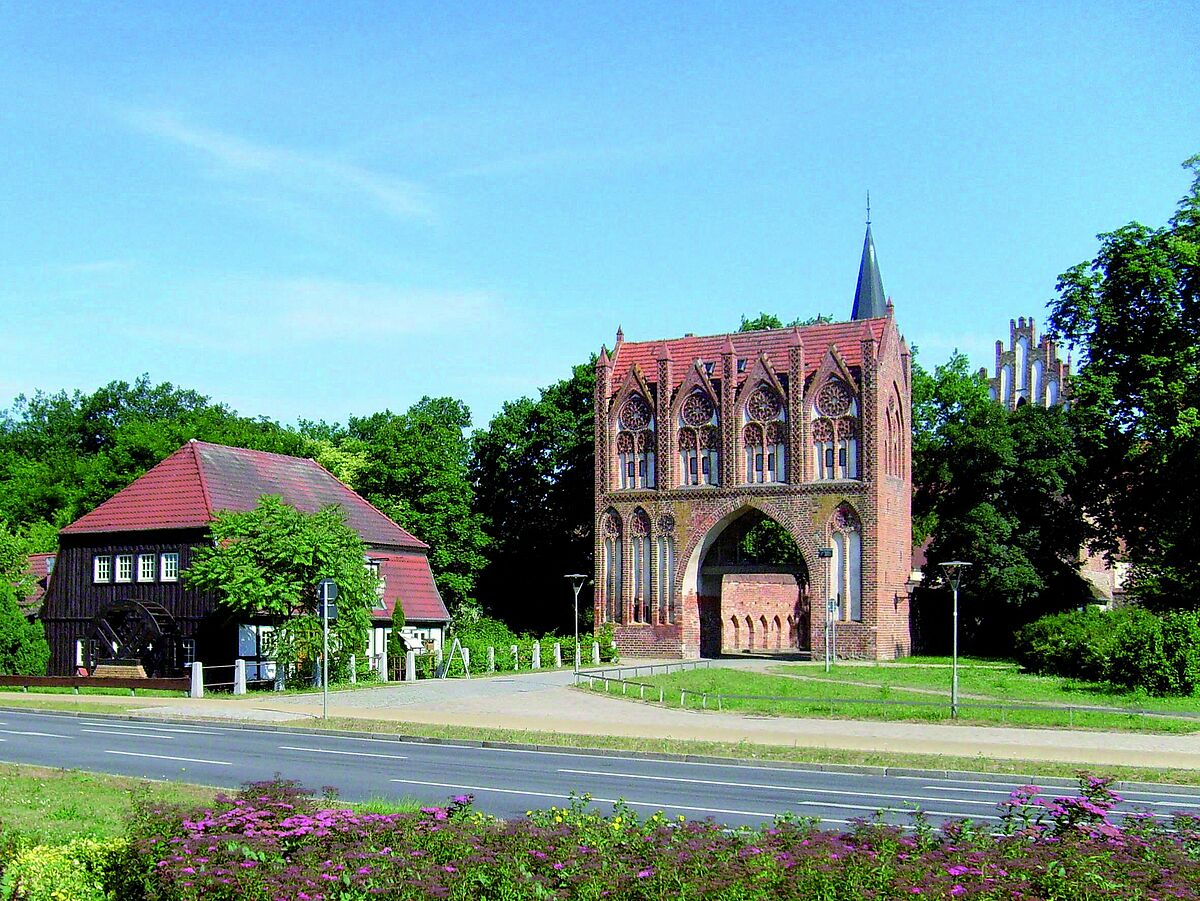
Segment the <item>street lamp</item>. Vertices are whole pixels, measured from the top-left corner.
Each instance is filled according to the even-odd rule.
[[[580,665],[579,621],[578,601],[580,590],[590,577],[585,574],[577,573],[575,574],[568,574],[563,577],[571,580],[574,593],[574,614],[575,636],[574,672],[578,673]]]
[[[940,564],[946,575],[952,587],[953,595],[953,621],[951,714],[952,718],[957,718],[958,709],[958,591],[963,570],[973,564],[963,561],[947,561]]]

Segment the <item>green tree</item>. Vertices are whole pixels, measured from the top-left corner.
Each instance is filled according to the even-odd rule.
[[[320,655],[323,627],[316,613],[316,585],[325,577],[338,584],[338,617],[331,625],[331,653],[336,664],[345,665],[349,655],[365,650],[371,611],[376,602],[378,579],[364,567],[365,548],[360,538],[344,522],[344,512],[335,505],[310,514],[296,510],[277,497],[264,496],[253,510],[241,512],[225,511],[218,513],[210,528],[214,545],[200,549],[182,577],[188,586],[216,592],[222,605],[241,621],[263,619],[275,626],[269,651],[278,660],[289,663],[314,660]]]
[[[940,562],[956,559],[973,562],[960,591],[961,636],[967,648],[979,651],[1005,650],[1015,629],[1045,613],[1074,607],[1087,600],[1086,587],[1078,572],[1078,552],[1087,532],[1075,495],[1083,462],[1065,411],[1025,405],[1012,413],[990,400],[983,382],[969,374],[966,358],[956,353],[946,365],[937,367],[932,375],[914,365],[913,416],[914,538],[923,542],[928,535],[926,579],[915,603],[918,629],[925,644],[939,645],[949,632],[949,591],[940,584]]]
[[[1200,606],[1200,243],[1200,155],[1186,161],[1194,181],[1167,226],[1152,228],[1135,222],[1099,236],[1100,248],[1093,260],[1076,265],[1059,277],[1057,298],[1051,305],[1050,327],[1084,352],[1082,365],[1071,383],[1070,398],[1073,418],[1087,462],[1083,501],[1110,553],[1123,544],[1133,564],[1131,590],[1153,607]]]
[[[474,489],[469,474],[469,442],[464,433],[470,425],[470,412],[462,402],[451,398],[424,398],[401,415],[388,411],[350,420],[344,445],[364,457],[357,469],[357,486],[366,498],[431,547],[430,561],[436,582],[452,613],[474,604],[475,583],[486,562],[485,551],[489,544],[484,517],[475,506]]]
[[[569,629],[573,621],[573,596],[563,574],[593,571],[594,459],[593,397],[595,386],[594,363],[573,366],[572,375],[541,390],[538,399],[523,398],[506,403],[486,428],[473,435],[471,466],[478,506],[488,524],[493,543],[490,562],[482,575],[479,590],[488,610],[518,629]],[[586,587],[580,594],[581,621],[586,628],[591,609],[591,591]]]
[[[785,324],[777,315],[761,312],[754,318],[741,317],[741,322],[738,331],[743,332],[783,328]],[[819,314],[808,318],[797,318],[786,324],[786,327],[802,327],[816,324],[829,323],[833,321],[832,315]]]
[[[45,675],[50,655],[50,651],[41,622],[27,621],[18,604],[18,588],[6,580],[0,580],[0,673],[14,675]]]

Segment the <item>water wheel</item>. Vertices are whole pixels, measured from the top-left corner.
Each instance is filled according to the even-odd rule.
[[[94,675],[98,666],[140,666],[148,677],[162,677],[174,675],[177,669],[179,634],[175,619],[166,608],[154,602],[142,602],[125,599],[113,602],[96,615],[89,630],[88,639],[87,668],[89,675]]]

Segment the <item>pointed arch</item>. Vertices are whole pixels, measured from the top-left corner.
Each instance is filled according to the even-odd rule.
[[[643,508],[637,506],[629,520],[629,536],[632,584],[632,621],[636,623],[650,623],[651,587],[651,529],[649,517]]]
[[[657,521],[658,532],[655,543],[656,548],[655,571],[655,601],[652,613],[652,621],[662,624],[672,624],[676,622],[675,561],[675,518],[669,514],[662,514]]]
[[[714,486],[719,484],[720,460],[720,401],[700,362],[696,360],[678,391],[672,407],[672,416],[677,430],[678,468],[678,481],[681,486]]]
[[[623,489],[642,489],[656,487],[656,434],[657,424],[654,411],[654,396],[636,363],[627,374],[610,408],[610,429],[615,431],[615,478],[613,487]]]
[[[830,569],[829,597],[836,599],[838,616],[842,621],[862,621],[862,525],[858,514],[848,502],[844,501],[834,511],[829,521],[830,542],[833,552]]]

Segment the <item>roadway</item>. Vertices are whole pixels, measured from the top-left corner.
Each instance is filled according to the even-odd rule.
[[[415,798],[427,803],[444,803],[451,795],[473,793],[477,809],[505,818],[522,816],[527,809],[565,805],[571,794],[589,793],[604,808],[620,799],[641,816],[657,811],[699,819],[709,817],[730,825],[761,823],[785,812],[818,819],[833,829],[881,810],[887,822],[908,823],[910,811],[920,807],[933,823],[964,816],[985,824],[998,822],[997,806],[1019,784],[1003,776],[884,775],[765,765],[647,759],[614,752],[579,753],[402,741],[385,737],[335,735],[314,731],[257,727],[241,728],[203,722],[136,721],[100,715],[81,716],[0,709],[0,761],[77,769],[149,779],[183,781],[228,788],[278,775],[298,781],[313,792],[332,785],[343,800]],[[1200,811],[1200,791],[1174,786],[1139,786],[1121,793],[1128,798],[1120,810],[1144,809],[1163,819],[1182,811]],[[1062,788],[1046,794],[1068,794]]]

